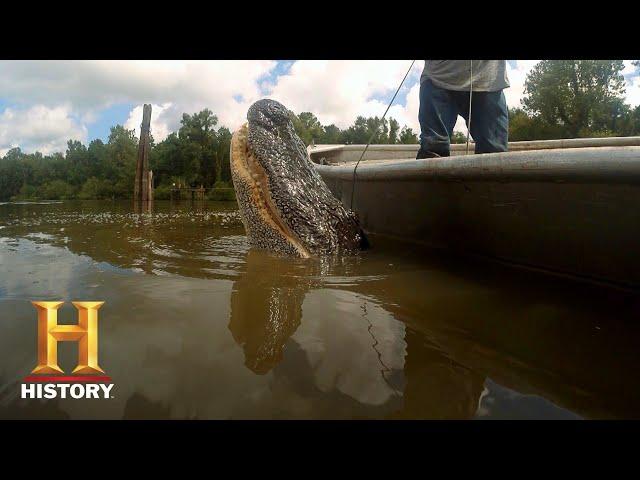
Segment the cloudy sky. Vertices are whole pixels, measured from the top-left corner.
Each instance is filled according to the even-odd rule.
[[[139,131],[143,103],[153,103],[152,134],[158,142],[177,129],[182,112],[193,113],[207,107],[217,115],[221,123],[233,130],[241,124],[251,103],[263,97],[274,98],[296,112],[313,111],[323,124],[334,123],[343,129],[351,124],[357,115],[373,116],[382,114],[411,61],[129,61],[0,61],[0,155],[18,145],[26,152],[40,151],[46,153],[66,150],[67,139],[76,139],[86,143],[95,138],[107,139],[110,127],[119,123]],[[419,132],[417,119],[419,79],[424,61],[417,61],[388,115]],[[526,75],[537,62],[530,60],[508,60],[508,71],[511,87],[505,91],[509,106],[519,106]],[[633,106],[640,104],[640,70],[625,60],[626,101]],[[456,129],[465,131],[460,118]]]

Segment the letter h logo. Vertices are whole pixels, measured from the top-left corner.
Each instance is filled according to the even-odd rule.
[[[105,373],[98,365],[98,310],[105,302],[72,302],[78,311],[78,325],[59,325],[57,321],[57,311],[65,302],[32,301],[38,312],[38,364],[32,372],[34,374],[47,374],[64,373],[57,363],[57,342],[62,341],[78,341],[78,364],[72,374],[92,374]]]

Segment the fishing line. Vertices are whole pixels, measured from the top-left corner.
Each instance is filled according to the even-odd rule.
[[[351,198],[350,205],[350,209],[353,209],[353,201],[355,188],[356,178],[356,171],[360,162],[364,156],[376,133],[378,128],[379,124],[377,124],[371,136],[355,166],[353,171],[352,184]],[[410,66],[392,98],[383,115],[380,120],[381,124],[386,115],[394,101],[399,91],[404,83],[414,64],[416,60],[413,60]]]
[[[363,312],[362,316],[368,324],[367,330],[374,342],[371,346],[376,353],[378,358],[378,361],[383,368],[379,371],[383,379],[383,380],[392,391],[397,395],[402,396],[402,392],[399,391],[390,383],[385,374],[392,372],[392,369],[387,366],[384,362],[382,357],[382,353],[377,349],[379,342],[375,336],[372,331],[373,325],[369,320],[366,305],[367,305],[366,300],[361,307]]]
[[[466,155],[469,155],[469,145],[471,125],[472,98],[473,86],[473,60],[470,60],[470,89],[469,91],[470,95],[469,99],[468,120],[468,126],[467,124],[468,129],[466,143]]]

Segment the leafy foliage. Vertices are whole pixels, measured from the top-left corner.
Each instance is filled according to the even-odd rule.
[[[353,125],[343,131],[334,124],[323,126],[311,112],[303,112],[297,115],[291,112],[291,116],[296,132],[306,145],[315,144],[365,144],[373,137],[372,144],[396,144],[400,143],[413,144],[418,143],[417,135],[408,127],[404,126],[402,131],[398,122],[394,118],[381,120],[377,117],[366,117],[358,116]]]
[[[563,137],[609,136],[615,134],[630,112],[629,107],[624,104],[625,82],[621,72],[624,68],[622,60],[568,60],[554,61],[546,60],[538,63],[527,77],[525,84],[525,96],[522,102],[528,115],[534,118],[539,117],[539,125],[559,126]]]
[[[88,147],[76,140],[69,140],[65,154],[57,153],[44,156],[39,152],[26,154],[18,148],[11,149],[0,161],[0,200],[17,199],[66,199],[70,198],[99,199],[132,198],[138,145],[134,130],[128,130],[119,124],[111,128],[109,138],[106,144],[99,139],[93,140]],[[231,178],[229,160],[231,133],[225,126],[217,128],[218,118],[206,109],[193,115],[184,114],[179,131],[171,134],[163,141],[157,144],[151,140],[150,167],[154,172],[155,198],[169,198],[171,185],[175,183],[185,186],[213,186],[217,181],[227,185]]]

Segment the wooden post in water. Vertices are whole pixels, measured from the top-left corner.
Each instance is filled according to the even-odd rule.
[[[148,201],[151,202],[153,201],[154,192],[153,185],[153,171],[149,169],[148,173],[147,192]]]
[[[149,173],[149,167],[148,158],[150,146],[150,122],[152,109],[150,104],[144,104],[143,109],[143,119],[141,124],[141,128],[136,169],[136,174],[134,188],[134,201],[146,202],[153,199],[153,190],[151,180]]]

